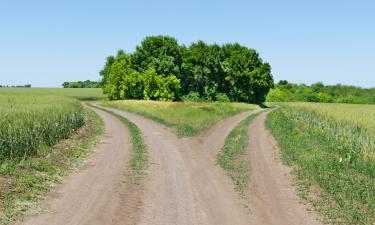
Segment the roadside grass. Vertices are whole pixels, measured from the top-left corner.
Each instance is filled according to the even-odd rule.
[[[104,126],[103,122],[97,114],[90,110],[85,109],[86,119],[86,124],[68,139],[61,141],[52,147],[45,145],[39,146],[36,155],[20,160],[6,160],[1,162],[0,167],[0,224],[3,225],[9,224],[26,214],[31,214],[40,211],[38,203],[48,191],[66,175],[70,172],[75,170],[82,164],[84,160],[92,151],[99,140],[104,130]]]
[[[249,125],[261,112],[250,115],[239,123],[229,134],[225,141],[224,145],[220,151],[217,156],[217,162],[224,170],[232,180],[235,186],[236,191],[237,191],[243,196],[245,188],[247,187],[250,178],[248,166],[249,163],[244,157],[248,143],[248,131]]]
[[[206,128],[222,119],[232,116],[236,114],[250,110],[258,109],[259,106],[250,104],[240,103],[198,102],[169,102],[153,101],[131,100],[119,100],[117,101],[104,101],[100,102],[101,105],[111,107],[130,112],[138,114],[158,122],[172,128],[180,137],[187,136],[193,136],[199,133],[202,129]]]
[[[147,168],[148,159],[148,155],[147,146],[144,142],[142,134],[139,128],[132,122],[126,118],[111,111],[103,108],[90,105],[90,106],[106,112],[116,117],[120,121],[128,128],[132,144],[133,153],[129,161],[128,168],[129,172],[128,176],[132,183],[138,184],[139,181],[145,176]]]
[[[266,125],[277,140],[281,149],[283,162],[293,167],[300,196],[312,205],[323,217],[323,222],[331,224],[358,224],[371,225],[375,224],[375,161],[374,157],[375,149],[375,106],[361,105],[321,104],[305,103],[282,104],[282,107],[271,112],[266,121]]]

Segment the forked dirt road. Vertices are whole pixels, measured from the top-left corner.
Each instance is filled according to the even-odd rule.
[[[107,132],[99,149],[88,163],[85,169],[67,178],[67,182],[54,189],[46,200],[45,205],[51,211],[27,218],[23,224],[50,224],[57,225],[64,224],[69,225],[88,224],[92,225],[113,224],[170,225],[202,225],[206,224],[219,225],[272,224],[282,225],[305,224],[317,224],[303,206],[299,204],[288,177],[279,175],[290,172],[277,163],[272,153],[263,153],[272,150],[263,124],[265,116],[264,112],[250,128],[250,138],[249,155],[252,166],[252,178],[250,187],[255,187],[254,192],[250,193],[250,210],[244,207],[244,200],[239,198],[231,181],[216,164],[215,159],[227,136],[237,123],[254,112],[246,112],[224,120],[204,131],[197,137],[180,139],[169,129],[153,121],[131,113],[106,108],[127,118],[140,128],[147,144],[149,153],[149,167],[147,177],[137,186],[138,192],[120,185],[125,179],[126,164],[130,156],[129,144],[126,129],[112,117],[105,113],[97,110],[105,120]],[[271,176],[266,179],[261,179],[262,175]],[[270,164],[266,166],[258,165],[265,162]],[[274,173],[268,170],[281,170]],[[262,154],[253,153],[259,150]]]

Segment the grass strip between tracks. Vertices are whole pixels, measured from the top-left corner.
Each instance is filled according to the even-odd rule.
[[[221,150],[217,156],[217,161],[218,163],[232,180],[235,186],[236,191],[237,191],[242,195],[249,182],[250,176],[249,177],[248,161],[244,157],[248,143],[248,130],[249,124],[262,112],[258,112],[249,116],[245,119],[240,122],[229,134],[225,141],[225,143]]]
[[[139,128],[132,122],[126,118],[109,110],[97,106],[89,105],[100,110],[107,112],[115,117],[127,127],[129,132],[132,144],[132,148],[133,152],[131,159],[129,161],[128,167],[130,175],[129,177],[133,183],[137,183],[146,174],[148,159],[148,155],[147,146],[144,141],[142,134]]]

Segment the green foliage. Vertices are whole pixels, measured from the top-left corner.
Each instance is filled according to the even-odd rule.
[[[269,89],[273,87],[273,79],[271,73],[271,66],[267,63],[263,63],[258,54],[255,50],[247,48],[238,44],[227,44],[223,46],[223,50],[225,59],[223,62],[223,68],[226,73],[225,80],[228,84],[228,95],[232,101],[248,102],[261,103],[264,101]]]
[[[179,77],[182,60],[182,48],[178,44],[176,39],[172,37],[158,35],[160,36],[152,36],[146,37],[136,49],[134,53],[131,57],[133,68],[142,73],[149,69],[151,67],[155,69],[156,73],[161,75],[166,76],[173,74]]]
[[[157,72],[152,68],[150,69],[145,71],[143,75],[144,89],[143,94],[143,98],[146,100],[164,100],[162,101],[172,100],[178,98],[178,95],[180,87],[180,80],[178,79],[172,74],[169,75],[164,77],[155,73]]]
[[[321,82],[313,84],[310,86],[303,84],[293,84],[286,81],[280,81],[275,87],[275,89],[271,89],[267,97],[266,102],[295,102],[299,101],[312,102],[339,103],[369,104],[375,104],[375,88],[368,89],[357,87],[338,84],[336,85],[325,85]]]
[[[230,100],[228,96],[224,93],[217,93],[215,97],[215,100],[219,102],[230,102]]]
[[[192,91],[190,92],[186,95],[182,96],[182,100],[185,101],[189,101],[198,102],[202,101],[202,100],[198,92],[194,92]]]
[[[328,223],[337,224],[374,224],[375,220],[375,144],[374,140],[375,124],[375,107],[371,105],[316,104],[308,103],[285,103],[281,108],[270,113],[266,122],[281,147],[283,161],[290,165],[294,165],[300,188],[301,195],[309,201],[321,213]],[[319,187],[319,193],[313,193]]]
[[[98,88],[100,87],[100,83],[95,81],[86,80],[86,81],[69,82],[64,82],[62,86],[64,87],[62,88]]]
[[[111,100],[126,99],[135,99],[158,100],[173,100],[179,97],[180,84],[179,80],[172,74],[168,75],[161,75],[157,74],[155,69],[151,67],[143,72],[136,71],[131,64],[131,57],[122,51],[119,51],[117,56],[113,60],[109,58],[111,63],[107,63],[105,68],[102,70],[101,74],[103,77],[103,90]]]
[[[105,67],[101,72],[103,89],[110,99],[144,99],[167,100],[178,100],[181,95],[186,96],[191,92],[197,92],[200,98],[210,101],[216,101],[218,96],[220,100],[225,100],[253,103],[263,103],[269,90],[273,85],[273,79],[271,73],[271,68],[268,63],[264,63],[255,50],[237,44],[227,44],[220,46],[216,44],[209,45],[200,40],[188,47],[180,46],[174,38],[166,36],[151,36],[144,39],[133,54],[128,55],[120,51],[116,57],[108,57]],[[145,90],[142,97],[139,89]],[[165,83],[168,85],[160,85]]]
[[[183,59],[182,72],[183,70],[182,83],[182,91],[186,94],[192,91],[197,92],[206,99],[213,99],[217,91],[224,92],[225,85],[226,84],[220,81],[223,81],[224,73],[221,67],[222,56],[222,52],[221,47],[215,44],[211,45],[206,44],[202,41],[198,41],[185,50]]]
[[[259,108],[257,105],[246,104],[242,103],[198,102],[171,102],[149,101],[125,100],[119,101],[105,101],[101,102],[101,105],[115,108],[139,114],[173,128],[179,136],[192,136],[196,134],[201,130],[210,126],[220,120],[234,115],[241,112]]]

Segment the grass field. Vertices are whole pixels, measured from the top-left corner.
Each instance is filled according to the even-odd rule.
[[[84,158],[88,157],[98,142],[104,130],[104,125],[100,117],[92,111],[85,110],[86,118],[86,123],[82,128],[68,139],[61,141],[52,147],[46,146],[41,147],[36,155],[20,160],[5,160],[0,163],[0,225],[6,225],[10,224],[27,212],[35,212],[39,211],[38,203],[54,184],[58,183],[67,174],[75,170],[84,162]]]
[[[100,103],[104,106],[107,106],[139,114],[146,117],[161,123],[174,129],[179,136],[192,136],[197,134],[201,130],[208,127],[218,121],[225,118],[236,114],[242,112],[259,108],[257,105],[238,103],[213,103],[205,102],[201,103],[193,102],[166,102],[148,101],[126,100],[122,100],[118,101],[104,101]]]
[[[33,94],[21,94],[1,93],[0,98],[0,160],[19,158],[25,157],[36,154],[39,147],[43,147],[44,145],[51,146],[60,140],[68,137],[76,130],[83,126],[85,121],[83,109],[79,101],[70,98],[59,96],[53,96]]]
[[[105,95],[102,93],[102,89],[98,88],[0,88],[0,96],[3,95],[10,95],[14,97],[20,95],[24,96],[25,95],[31,95],[36,96],[34,95],[43,96],[59,96],[70,97],[75,98],[79,100],[95,100],[104,99]]]
[[[34,89],[18,88],[0,88],[0,212],[0,224],[9,224],[28,210],[35,207],[37,202],[50,187],[79,164],[83,158],[87,156],[103,131],[103,122],[96,114],[84,108],[78,100],[98,99],[102,98],[99,89],[94,90],[84,89],[50,89],[40,88]]]
[[[278,141],[282,151],[282,159],[286,164],[296,166],[295,172],[302,197],[308,200],[323,216],[326,221],[333,224],[375,224],[375,105],[327,104],[299,103],[288,103],[270,113],[266,124]]]

